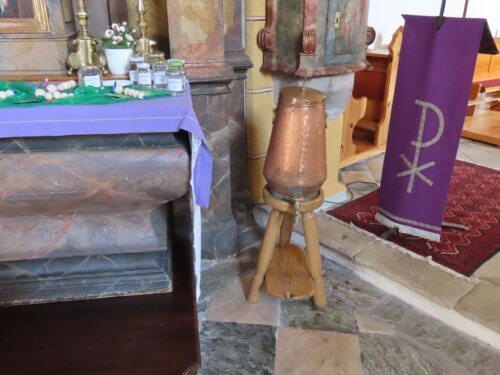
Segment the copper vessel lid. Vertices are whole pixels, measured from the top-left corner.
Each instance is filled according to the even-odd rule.
[[[285,87],[280,90],[280,94],[279,101],[286,105],[299,106],[315,106],[324,105],[326,96],[320,91],[305,87],[291,86],[289,87]]]

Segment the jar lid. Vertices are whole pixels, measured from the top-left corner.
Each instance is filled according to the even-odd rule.
[[[156,51],[151,53],[148,55],[148,60],[151,62],[155,62],[164,61],[165,59],[165,53],[160,51]]]
[[[280,90],[280,94],[279,101],[289,105],[302,106],[311,106],[324,105],[326,98],[324,94],[320,91],[305,87],[291,86],[289,87],[285,87]]]
[[[180,59],[168,59],[167,62],[169,66],[179,67],[184,65],[185,63],[185,61]]]
[[[165,53],[161,51],[154,51],[156,52],[152,52],[148,55],[151,57],[165,58],[163,57],[165,57]]]
[[[130,59],[130,61],[135,62],[142,62],[144,61],[144,57],[142,56],[131,56]]]
[[[145,69],[150,67],[150,64],[148,63],[142,62],[144,63],[141,63],[137,65],[139,69],[140,68],[144,68]]]

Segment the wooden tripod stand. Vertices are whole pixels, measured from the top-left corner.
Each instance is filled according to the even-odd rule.
[[[277,297],[291,299],[304,299],[312,296],[316,307],[326,307],[326,298],[324,285],[316,219],[314,211],[322,205],[325,196],[321,190],[315,199],[301,201],[294,204],[289,201],[276,198],[271,194],[266,186],[264,190],[264,200],[273,208],[269,217],[260,253],[256,272],[253,278],[250,291],[247,298],[249,302],[256,303],[259,298],[261,287],[265,277],[268,292]],[[306,246],[307,259],[302,249],[290,243],[295,213],[301,215],[303,224]],[[279,244],[275,243],[279,232]]]

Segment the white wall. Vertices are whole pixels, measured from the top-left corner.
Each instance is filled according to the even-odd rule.
[[[371,48],[384,48],[390,43],[393,34],[399,26],[403,25],[403,21],[402,14],[424,15],[435,16],[439,15],[441,4],[441,0],[370,0],[370,7],[369,12],[368,25],[375,28],[377,35],[376,39]],[[445,16],[452,17],[462,17],[465,4],[465,0],[447,0],[445,11]],[[470,0],[470,2],[491,2],[500,3],[500,0]]]
[[[500,37],[500,0],[469,0],[469,3],[467,13],[467,18],[487,18],[490,29],[494,37]]]

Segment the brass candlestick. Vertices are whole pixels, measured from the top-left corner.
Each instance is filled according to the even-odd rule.
[[[148,26],[147,22],[145,18],[145,13],[146,13],[143,1],[139,0],[137,6],[138,16],[139,20],[138,25],[140,36],[140,38],[134,42],[134,53],[138,55],[146,57],[153,52],[153,48],[157,43],[157,42],[147,37],[147,32]]]
[[[86,10],[84,0],[77,0],[77,9],[76,16],[81,26],[81,30],[73,41],[73,43],[76,47],[76,52],[71,53],[68,58],[67,64],[69,68],[67,74],[71,74],[82,67],[92,67],[94,66],[100,68],[105,75],[107,73],[106,64],[106,59],[103,53],[96,50],[96,46],[100,43],[98,40],[90,36],[88,32],[88,14]]]

